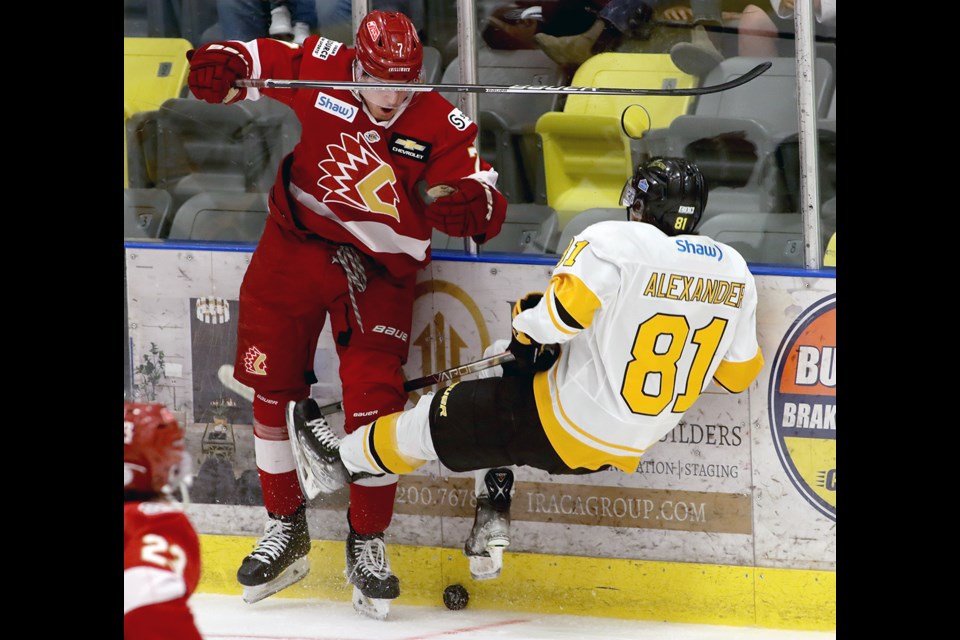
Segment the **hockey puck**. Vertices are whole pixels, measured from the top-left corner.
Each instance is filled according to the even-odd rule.
[[[454,584],[445,588],[443,595],[443,601],[446,607],[451,610],[461,610],[466,607],[469,599],[469,595],[466,589],[461,584]]]

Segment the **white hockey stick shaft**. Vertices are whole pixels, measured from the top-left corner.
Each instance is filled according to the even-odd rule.
[[[406,381],[404,385],[404,390],[409,392],[474,373],[499,365],[513,361],[515,357],[511,352],[507,351],[463,365]],[[249,402],[253,402],[255,390],[240,383],[233,378],[233,365],[225,364],[218,369],[218,377],[221,383],[228,389],[239,395]],[[320,406],[321,413],[326,416],[343,410],[342,401]]]
[[[404,382],[404,390],[408,392],[420,389],[475,373],[489,368],[514,361],[515,357],[508,351],[469,363],[410,380]],[[320,412],[324,416],[343,411],[342,401],[320,406]]]
[[[526,85],[441,84],[369,83],[317,80],[245,79],[237,80],[233,85],[238,88],[279,89],[323,88],[332,89],[380,90],[418,92],[489,93],[545,94],[579,94],[602,95],[653,96],[696,96],[714,93],[735,88],[757,77],[771,67],[770,61],[761,63],[746,73],[730,81],[710,86],[690,88],[668,88],[664,89]]]

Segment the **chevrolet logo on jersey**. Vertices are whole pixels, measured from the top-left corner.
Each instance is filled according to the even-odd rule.
[[[389,149],[391,153],[402,155],[421,162],[426,162],[429,157],[432,144],[408,137],[393,132],[390,141]]]

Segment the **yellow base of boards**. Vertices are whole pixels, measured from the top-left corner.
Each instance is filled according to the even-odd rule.
[[[459,549],[389,544],[388,549],[392,570],[401,579],[401,594],[396,604],[442,607],[443,588],[457,582],[468,588],[471,608],[705,624],[827,631],[836,629],[836,572],[548,555],[506,551],[501,578],[480,582],[471,579],[467,561]],[[306,578],[272,597],[309,598],[349,602],[353,591],[344,578],[344,542],[313,540],[310,555],[311,571]],[[243,590],[236,581],[236,571],[242,559],[254,548],[256,537],[200,535],[203,566],[198,592],[237,595]]]

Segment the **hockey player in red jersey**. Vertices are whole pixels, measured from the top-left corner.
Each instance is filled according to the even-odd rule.
[[[270,39],[208,43],[190,53],[189,87],[197,98],[216,104],[269,97],[290,105],[302,124],[302,135],[293,152],[284,159],[269,197],[270,217],[241,285],[235,379],[256,391],[253,400],[255,452],[268,518],[266,532],[237,572],[247,602],[258,601],[303,578],[308,570],[309,533],[287,429],[287,403],[308,399],[318,338],[328,314],[339,358],[347,434],[375,418],[402,410],[406,401],[401,368],[408,356],[416,272],[430,262],[432,228],[482,243],[498,234],[506,213],[506,200],[496,188],[497,172],[479,157],[476,146],[477,125],[437,93],[387,90],[261,89],[235,87],[239,78],[314,79],[375,84],[422,82],[423,47],[409,18],[399,13],[372,11],[360,21],[355,48],[317,36],[308,37],[301,46]],[[392,518],[398,476],[388,475],[351,483],[346,558],[348,580],[354,585],[354,604],[359,612],[382,619],[399,593],[399,580],[391,571],[382,536]],[[446,194],[427,205],[418,190],[421,183],[428,188],[444,186]]]
[[[199,539],[180,503],[171,498],[171,494],[188,474],[189,461],[180,427],[171,413],[161,404],[124,402],[124,638],[141,640],[200,640],[200,636],[187,601],[199,583],[201,565]]]

